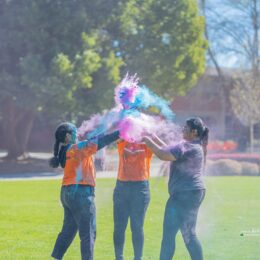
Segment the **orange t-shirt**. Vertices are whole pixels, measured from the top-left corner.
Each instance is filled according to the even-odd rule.
[[[85,147],[79,150],[77,144],[72,145],[68,151],[66,153],[66,162],[64,170],[64,174],[62,184],[64,186],[74,184],[79,184],[95,186],[96,173],[93,160],[92,155],[96,153],[97,149],[97,144],[89,144]]]
[[[150,164],[153,153],[145,144],[135,144],[124,141],[119,141],[117,144],[119,156],[119,164],[118,175],[117,179],[121,181],[141,181],[148,180],[150,176]]]

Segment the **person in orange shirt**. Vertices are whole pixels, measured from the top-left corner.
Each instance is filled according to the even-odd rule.
[[[62,229],[58,236],[51,256],[55,259],[61,259],[73,240],[78,230],[79,231],[81,254],[81,258],[85,260],[93,260],[94,256],[94,245],[96,233],[96,216],[94,196],[95,180],[96,176],[94,164],[92,156],[98,150],[119,138],[119,132],[117,131],[99,138],[95,138],[88,140],[77,142],[77,129],[75,125],[66,122],[59,125],[55,132],[54,156],[50,161],[50,166],[56,168],[60,165],[64,170],[64,174],[62,182],[61,195],[61,200],[64,210],[64,217]]]
[[[148,182],[150,175],[150,164],[153,152],[143,143],[130,143],[121,139],[117,144],[119,156],[119,166],[116,186],[114,190],[113,199],[114,223],[114,247],[116,260],[123,260],[123,250],[125,238],[125,232],[129,217],[130,220],[132,236],[132,240],[134,251],[134,260],[142,260],[142,255],[144,240],[143,226],[144,222],[145,214],[149,204],[150,198],[149,182]]]

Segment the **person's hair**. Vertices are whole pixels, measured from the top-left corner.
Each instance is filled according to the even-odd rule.
[[[198,117],[194,117],[186,120],[187,127],[188,125],[191,130],[197,130],[197,133],[201,144],[204,152],[204,157],[206,163],[207,147],[209,135],[209,130],[208,128],[202,120],[202,119]]]
[[[60,164],[62,168],[64,168],[66,163],[66,146],[61,144],[65,143],[66,135],[67,133],[72,134],[74,130],[75,132],[76,126],[71,123],[66,122],[61,124],[57,127],[57,128],[55,132],[55,137],[54,152],[53,150],[54,157],[52,157],[49,161],[49,165],[54,168],[57,168]]]

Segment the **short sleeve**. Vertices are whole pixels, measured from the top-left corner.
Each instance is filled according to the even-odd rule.
[[[152,150],[148,147],[146,145],[146,150],[145,148],[147,156],[147,157],[151,158],[153,155],[153,154]]]
[[[125,147],[126,143],[124,140],[119,140],[117,143],[117,147],[119,152],[122,152]]]
[[[181,159],[184,155],[184,151],[183,146],[182,144],[178,144],[170,148],[170,151],[171,153],[176,159],[177,160]]]
[[[97,144],[91,143],[90,143],[84,148],[84,152],[90,154],[88,155],[92,155],[96,153],[97,151]]]
[[[97,145],[97,140],[99,140],[95,137],[96,138],[92,138],[88,140],[84,140],[78,143],[77,144],[77,148],[80,150],[84,149],[88,149],[89,146],[93,145]]]

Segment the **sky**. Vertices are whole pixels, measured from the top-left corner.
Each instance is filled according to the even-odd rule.
[[[244,49],[240,45],[246,46],[248,45],[248,41],[247,34],[249,35],[250,42],[252,42],[253,35],[253,31],[251,31],[251,19],[249,15],[249,5],[248,3],[252,0],[244,0],[247,4],[242,12],[236,8],[236,4],[240,1],[214,0],[206,0],[206,12],[207,24],[211,47],[216,55],[217,60],[220,66],[230,68],[242,68],[240,67],[248,68],[250,65],[250,63]],[[232,23],[232,29],[228,29],[225,33],[223,29],[228,28],[225,26],[231,26]],[[232,2],[232,6],[225,4],[228,2]],[[260,12],[260,3],[258,3],[259,7],[259,14]],[[236,37],[237,41],[234,41],[234,37]],[[208,64],[211,64],[210,60]],[[236,44],[240,42],[240,44]]]

